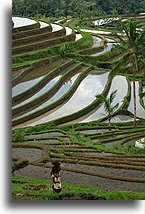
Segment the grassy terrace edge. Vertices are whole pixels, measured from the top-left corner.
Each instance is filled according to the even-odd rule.
[[[61,78],[48,90],[41,95],[22,105],[18,107],[14,108],[13,109],[12,114],[13,112],[13,115],[21,114],[21,115],[26,112],[27,112],[29,108],[34,109],[36,105],[37,106],[41,104],[42,104],[48,100],[57,93],[57,92],[65,82],[68,78],[72,77],[73,73],[75,75],[82,66],[81,62],[80,64],[78,64],[71,69],[70,69],[63,74]],[[54,69],[50,74],[50,81],[52,78],[52,73],[54,76]],[[42,84],[46,78],[42,78],[44,79],[40,80]],[[37,87],[38,85],[39,84],[34,85]],[[57,74],[61,74],[60,72]],[[59,71],[59,69],[56,70]],[[34,92],[36,91],[34,90],[33,90]]]
[[[61,48],[63,44],[59,44],[60,45],[56,45],[52,47],[51,47],[41,50],[30,52],[26,54],[22,54],[13,56],[12,59],[13,64],[16,64],[14,65],[21,63],[25,63],[27,61],[34,60],[47,57],[51,57],[57,54],[55,53],[58,52]],[[68,44],[69,46],[73,51],[78,50],[82,48],[86,48],[92,46],[92,42],[93,43],[91,35],[90,35],[87,33],[82,33],[83,37],[80,40],[68,43],[69,42],[64,43],[64,44]]]
[[[41,199],[39,198],[40,196],[42,200],[57,200],[62,198],[60,197],[69,197],[78,196],[82,197],[79,199],[87,199],[88,195],[98,196],[103,198],[106,200],[142,200],[144,199],[144,195],[143,193],[139,193],[128,191],[112,191],[112,192],[100,190],[101,189],[80,185],[67,183],[63,183],[63,188],[67,189],[66,191],[62,192],[59,194],[53,194],[51,188],[48,189],[47,193],[42,191],[33,192],[33,191],[27,189],[28,186],[35,185],[44,185],[43,188],[51,187],[51,182],[50,180],[44,181],[36,179],[25,177],[17,176],[13,176],[12,179],[12,197],[14,200],[17,193],[21,193],[22,195],[20,199],[22,200],[26,200]],[[30,196],[31,193],[31,198]]]
[[[64,63],[53,69],[49,69],[51,70],[47,72],[49,73],[45,75],[42,79],[43,80],[38,81],[38,82],[28,89],[24,91],[21,93],[20,93],[12,98],[12,105],[15,105],[25,100],[30,97],[34,94],[36,93],[42,88],[51,80],[55,77],[63,72],[63,69],[66,69],[69,65],[73,64],[73,60],[69,60],[71,61],[68,61]],[[41,61],[40,61],[36,63],[36,67],[37,65],[38,63],[38,67],[40,62],[41,64]],[[48,58],[48,63],[49,61],[52,58]],[[34,66],[35,67],[34,63],[32,66]],[[46,61],[47,63],[47,60]]]
[[[93,68],[88,68],[80,74],[77,78],[72,86],[62,97],[51,104],[39,110],[35,111],[35,112],[17,119],[13,120],[12,124],[14,125],[12,126],[15,126],[27,121],[30,120],[34,119],[34,118],[39,116],[51,110],[61,104],[65,101],[71,98],[71,97],[81,82],[85,77],[86,76],[86,72],[88,72]]]

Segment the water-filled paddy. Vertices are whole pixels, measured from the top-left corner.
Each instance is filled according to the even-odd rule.
[[[92,39],[93,37],[93,46],[91,47],[96,47],[100,46],[100,42],[103,40],[101,38],[93,36]]]
[[[62,181],[70,183],[83,185],[90,186],[106,190],[111,191],[117,190],[120,191],[130,191],[143,192],[143,187],[144,189],[143,183],[130,182],[115,180],[93,176],[88,175],[84,174],[76,173],[68,171],[63,170],[63,172]],[[48,168],[30,165],[29,165],[24,168],[16,171],[15,174],[28,177],[36,178],[44,180],[51,179],[50,176],[50,169]],[[66,164],[68,165],[62,163],[61,165],[64,166],[71,167],[71,165],[70,164]],[[74,166],[76,167],[75,168],[79,165],[78,164]],[[107,171],[108,169],[109,168],[104,169]],[[105,173],[104,171],[103,175]]]
[[[65,27],[66,31],[66,35],[68,35],[72,34],[72,29],[68,27]]]
[[[12,17],[12,21],[14,22],[14,28],[19,27],[30,25],[37,23],[35,22],[37,21],[28,18],[16,17]]]
[[[137,81],[135,81],[136,93],[136,116],[140,118],[144,118],[144,110],[140,103],[139,88],[139,82]],[[133,90],[133,83],[131,80],[131,98],[130,103],[128,108],[128,112],[129,111],[134,114],[134,105]]]
[[[12,157],[18,158],[19,157],[26,159],[29,161],[35,161],[41,158],[42,151],[38,149],[28,148],[12,148]]]
[[[59,23],[64,20],[61,20],[63,19],[59,20],[58,20],[53,23]]]
[[[75,75],[64,83],[62,86],[54,96],[47,101],[45,102],[41,105],[33,110],[28,112],[29,113],[27,113],[22,116],[27,115],[29,115],[27,114],[32,113],[37,110],[41,109],[45,107],[53,102],[54,102],[63,96],[70,88],[71,87],[78,76],[80,74],[77,74]],[[45,91],[47,87],[47,91],[48,90],[48,86],[45,86]],[[42,95],[42,89],[41,92],[38,94]],[[55,83],[56,82],[53,82],[53,86]]]
[[[30,137],[28,138],[33,137],[31,138],[37,137],[41,137],[54,136],[60,136],[65,135],[61,132],[57,132],[55,131],[53,132],[41,133],[28,135],[25,137]]]
[[[43,78],[43,76],[32,80],[31,80],[24,82],[21,83],[12,88],[12,96],[15,96],[23,92],[31,87],[38,82]]]
[[[110,31],[105,31],[101,30],[103,31],[99,30],[95,30],[85,29],[81,29],[81,31],[91,33],[99,34],[108,35],[113,33]],[[117,33],[118,35],[123,36],[125,35],[121,33]]]
[[[41,21],[39,21],[40,25],[40,28],[47,27],[48,25],[49,24]]]
[[[59,118],[63,116],[68,115],[82,109],[83,108],[91,103],[96,99],[95,96],[97,94],[102,92],[107,81],[108,77],[108,73],[104,73],[106,74],[97,75],[89,74],[81,83],[77,89],[77,90],[69,101],[57,110],[51,114],[45,117],[38,121],[31,124],[32,125],[34,125],[42,123]]]
[[[77,164],[77,169],[81,169],[85,170],[89,172],[90,171],[96,172],[104,174],[106,171],[107,173],[108,174],[116,176],[129,177],[131,177],[129,176],[136,178],[143,178],[143,171],[141,171],[129,170],[121,169],[117,170],[119,169],[110,168],[95,166],[85,165]],[[68,166],[69,164],[69,167],[74,168],[76,168],[76,164],[71,164],[63,163],[63,166]]]
[[[90,134],[103,133],[109,131],[109,129],[90,129],[88,130],[83,130],[77,131],[77,132],[85,134]]]
[[[109,51],[117,45],[117,43],[107,43],[107,44],[104,49],[103,51],[93,54],[90,55],[92,56],[96,56],[100,55]]]
[[[26,143],[60,143],[61,141],[61,140],[53,138],[49,138],[51,139],[46,139],[42,140],[44,139],[40,139],[28,140],[24,142]]]
[[[26,100],[15,106],[16,107],[17,107],[29,102],[30,101],[43,94],[51,88],[61,77],[61,75],[58,76],[54,78],[45,86],[39,91],[35,94]]]
[[[82,34],[76,34],[75,42],[76,41],[77,41],[82,38]]]
[[[62,29],[63,29],[63,27],[59,25],[55,24],[51,24],[52,30],[52,32],[58,31]]]
[[[119,142],[121,141],[119,140],[118,140],[111,142],[111,138],[109,143],[104,143],[102,144],[108,147],[112,147],[114,146]]]
[[[112,123],[120,123],[133,122],[134,118],[130,116],[124,115],[117,115],[111,118],[111,120]],[[108,120],[103,121],[106,123],[108,123]]]
[[[94,25],[98,25],[99,26],[110,23],[110,22],[114,21],[119,20],[119,17],[112,17],[110,18],[100,19],[93,21]]]
[[[107,31],[96,30],[82,29],[80,30],[82,31],[90,33],[103,34],[111,34],[111,32]]]
[[[117,93],[115,98],[112,104],[114,105],[118,103],[119,103],[118,109],[121,106],[122,102],[128,91],[128,84],[126,78],[126,77],[120,75],[116,75],[118,76],[115,76],[113,80],[108,94],[107,97],[109,97],[112,92],[116,90],[117,90]],[[92,121],[97,120],[105,116],[106,116],[106,115],[103,105],[99,108],[99,109],[92,114],[87,118],[79,122],[88,122]]]

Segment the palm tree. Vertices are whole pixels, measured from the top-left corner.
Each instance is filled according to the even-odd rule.
[[[136,75],[139,71],[143,69],[143,31],[138,30],[136,22],[130,20],[128,24],[126,25],[122,25],[122,30],[125,36],[123,37],[115,33],[115,36],[119,39],[120,43],[120,45],[124,50],[125,48],[126,53],[123,58],[119,63],[119,64],[113,69],[117,71],[121,66],[125,66],[124,67],[129,64],[131,65],[132,72],[133,76],[133,88],[134,106],[134,126],[136,126],[136,96],[135,83],[135,79]]]
[[[117,91],[116,89],[115,91],[114,91],[110,94],[109,98],[107,98],[101,94],[96,96],[96,98],[104,102],[104,108],[108,118],[109,124],[110,127],[111,117],[111,116],[118,107],[119,105],[119,103],[117,103],[117,104],[113,106],[112,103],[116,95]]]

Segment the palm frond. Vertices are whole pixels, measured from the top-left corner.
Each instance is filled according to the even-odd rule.
[[[125,44],[125,42],[120,35],[119,35],[115,32],[111,34],[118,39],[120,39],[118,40],[124,44]]]
[[[107,98],[106,100],[106,96],[105,98],[102,94],[99,94],[94,97],[97,97],[95,98],[104,102],[106,102]]]
[[[109,99],[110,105],[112,103],[116,95],[117,91],[118,90],[116,90],[112,92]]]
[[[114,75],[114,77],[116,73],[122,70],[121,69],[121,68],[127,66],[125,65],[129,65],[127,64],[131,61],[129,61],[131,53],[130,55],[130,52],[126,53],[122,58],[123,59],[119,59],[121,60],[117,63],[118,64],[114,66],[112,70],[112,72]]]
[[[106,113],[109,114],[110,114],[111,111],[110,106],[109,99],[107,99],[105,103],[104,101],[104,108]]]
[[[113,111],[117,109],[119,105],[119,103],[118,103],[114,106],[113,107]]]

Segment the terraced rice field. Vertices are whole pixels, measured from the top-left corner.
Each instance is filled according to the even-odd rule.
[[[144,163],[143,154],[135,155],[129,154],[129,145],[124,145],[128,142],[132,143],[135,139],[139,139],[143,134],[143,127],[133,130],[131,126],[125,129],[114,127],[109,127],[102,127],[82,128],[72,129],[69,134],[65,131],[61,131],[61,129],[55,130],[51,130],[48,132],[37,132],[25,135],[25,140],[21,144],[13,142],[13,166],[15,174],[25,176],[37,178],[45,180],[49,178],[49,170],[52,161],[56,160],[61,162],[61,168],[63,172],[63,182],[67,182],[81,184],[99,188],[110,191],[115,190],[143,192],[143,173]],[[125,146],[127,152],[121,152],[121,148]],[[20,161],[23,161],[23,166],[21,169]],[[100,145],[102,145],[102,149],[100,150]]]
[[[42,21],[36,21],[18,17],[13,17],[14,26],[13,31],[12,51],[13,57],[12,80],[12,124],[14,132],[18,129],[23,130],[25,137],[21,143],[13,141],[13,148],[12,152],[13,164],[13,172],[17,175],[42,179],[46,180],[50,177],[49,174],[51,162],[55,160],[60,161],[63,174],[61,182],[65,182],[95,187],[109,191],[126,191],[143,192],[143,174],[144,162],[142,149],[134,148],[135,141],[143,137],[144,129],[142,121],[144,110],[143,102],[140,96],[143,83],[143,75],[138,76],[140,80],[136,80],[137,108],[137,119],[139,126],[133,127],[133,93],[132,80],[130,76],[122,73],[118,73],[112,78],[110,74],[112,66],[121,59],[124,54],[118,47],[118,41],[112,36],[110,31],[104,30],[98,30],[82,29],[77,26],[75,31],[71,26],[71,20],[67,20],[61,25],[62,20],[53,23]],[[115,90],[117,90],[117,94],[113,104],[120,103],[112,117],[112,124],[109,126],[104,108],[102,102],[98,101],[95,96],[101,94],[107,97]],[[43,125],[45,130],[32,131]],[[63,57],[63,49],[68,53],[68,57]],[[72,47],[72,50],[67,51],[68,47]],[[86,44],[86,39],[89,39],[89,44]],[[102,23],[102,19],[95,24]]]

